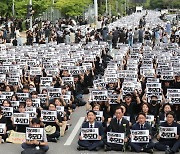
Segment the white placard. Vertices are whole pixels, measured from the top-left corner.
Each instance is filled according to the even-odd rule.
[[[81,128],[81,134],[82,140],[98,140],[99,132],[98,128]]]
[[[103,112],[104,111],[95,111],[96,113],[96,121],[102,122]]]
[[[34,128],[26,127],[26,140],[33,140],[42,141],[44,137],[44,128]]]
[[[11,102],[11,106],[12,106],[14,110],[18,110],[19,106],[19,101],[9,101]]]
[[[55,122],[55,121],[57,118],[57,111],[43,110],[41,110],[41,117],[43,122]]]
[[[2,108],[3,115],[6,117],[11,117],[13,114],[13,107],[6,107],[2,106],[1,108]]]
[[[36,112],[36,108],[34,107],[26,107],[25,110],[26,113],[28,113],[30,118],[36,118],[37,114]]]
[[[13,120],[14,124],[27,125],[29,125],[29,114],[25,113],[14,113],[13,116]]]
[[[43,86],[50,86],[52,82],[52,77],[41,77],[40,80],[40,85]]]
[[[0,123],[0,134],[5,134],[6,132],[6,124],[4,123]]]
[[[124,133],[119,133],[111,132],[107,132],[107,141],[108,143],[119,144],[124,145]]]
[[[107,90],[100,91],[99,89],[99,91],[97,90],[95,91],[94,89],[91,94],[92,94],[92,100],[95,101],[107,101],[107,94],[108,96],[107,91]]]
[[[160,125],[159,132],[161,138],[176,138],[177,132],[177,127],[161,127]]]
[[[40,107],[40,98],[33,98],[32,101],[32,106],[38,108]]]
[[[61,115],[59,116],[64,117],[64,106],[56,106],[57,112]]]
[[[131,142],[134,143],[149,143],[149,130],[131,130]]]

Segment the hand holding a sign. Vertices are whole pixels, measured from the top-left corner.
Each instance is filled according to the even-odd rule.
[[[103,138],[100,136],[98,136],[98,140],[101,140]]]
[[[177,135],[174,137],[178,140],[179,139],[179,135]]]
[[[82,140],[82,136],[79,136],[79,140]]]
[[[124,138],[124,142],[127,143],[128,142],[128,138],[126,138],[128,137]]]
[[[55,119],[56,124],[60,127],[62,126],[62,122],[61,124],[58,119]]]

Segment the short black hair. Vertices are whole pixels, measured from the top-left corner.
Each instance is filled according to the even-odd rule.
[[[174,119],[175,117],[175,115],[173,111],[169,111],[166,115],[167,118],[168,115],[172,115]]]
[[[28,85],[24,85],[23,88],[24,89],[28,89],[29,90],[30,89]]]
[[[96,112],[92,110],[91,110],[87,112],[87,117],[89,113],[93,113],[96,117]]]
[[[39,124],[41,123],[41,120],[38,118],[33,118],[31,122],[32,124],[36,124],[34,123]]]
[[[138,113],[138,114],[136,118],[137,120],[141,114],[142,115],[146,118],[146,114],[142,112]]]
[[[123,108],[119,106],[120,107],[117,107],[115,111],[116,113],[116,110],[120,109],[122,112],[123,113],[124,112]]]

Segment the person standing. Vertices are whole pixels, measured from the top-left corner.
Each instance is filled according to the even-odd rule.
[[[135,27],[133,39],[133,43],[136,44],[138,41],[139,33],[137,27]]]
[[[23,46],[20,32],[19,30],[21,29],[17,28],[15,32],[16,33],[17,45],[19,46]]]
[[[109,46],[109,50],[111,53],[112,49],[112,40],[113,38],[112,31],[110,31],[107,37],[107,42]]]
[[[130,29],[128,33],[128,44],[131,48],[133,45],[133,37],[134,35],[132,29]]]
[[[139,32],[139,43],[143,43],[144,33],[144,31],[142,27],[140,27]]]

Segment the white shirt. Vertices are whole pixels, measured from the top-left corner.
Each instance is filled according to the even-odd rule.
[[[93,128],[95,127],[95,122],[91,124],[89,121],[89,128]],[[91,126],[92,124],[92,127]]]

